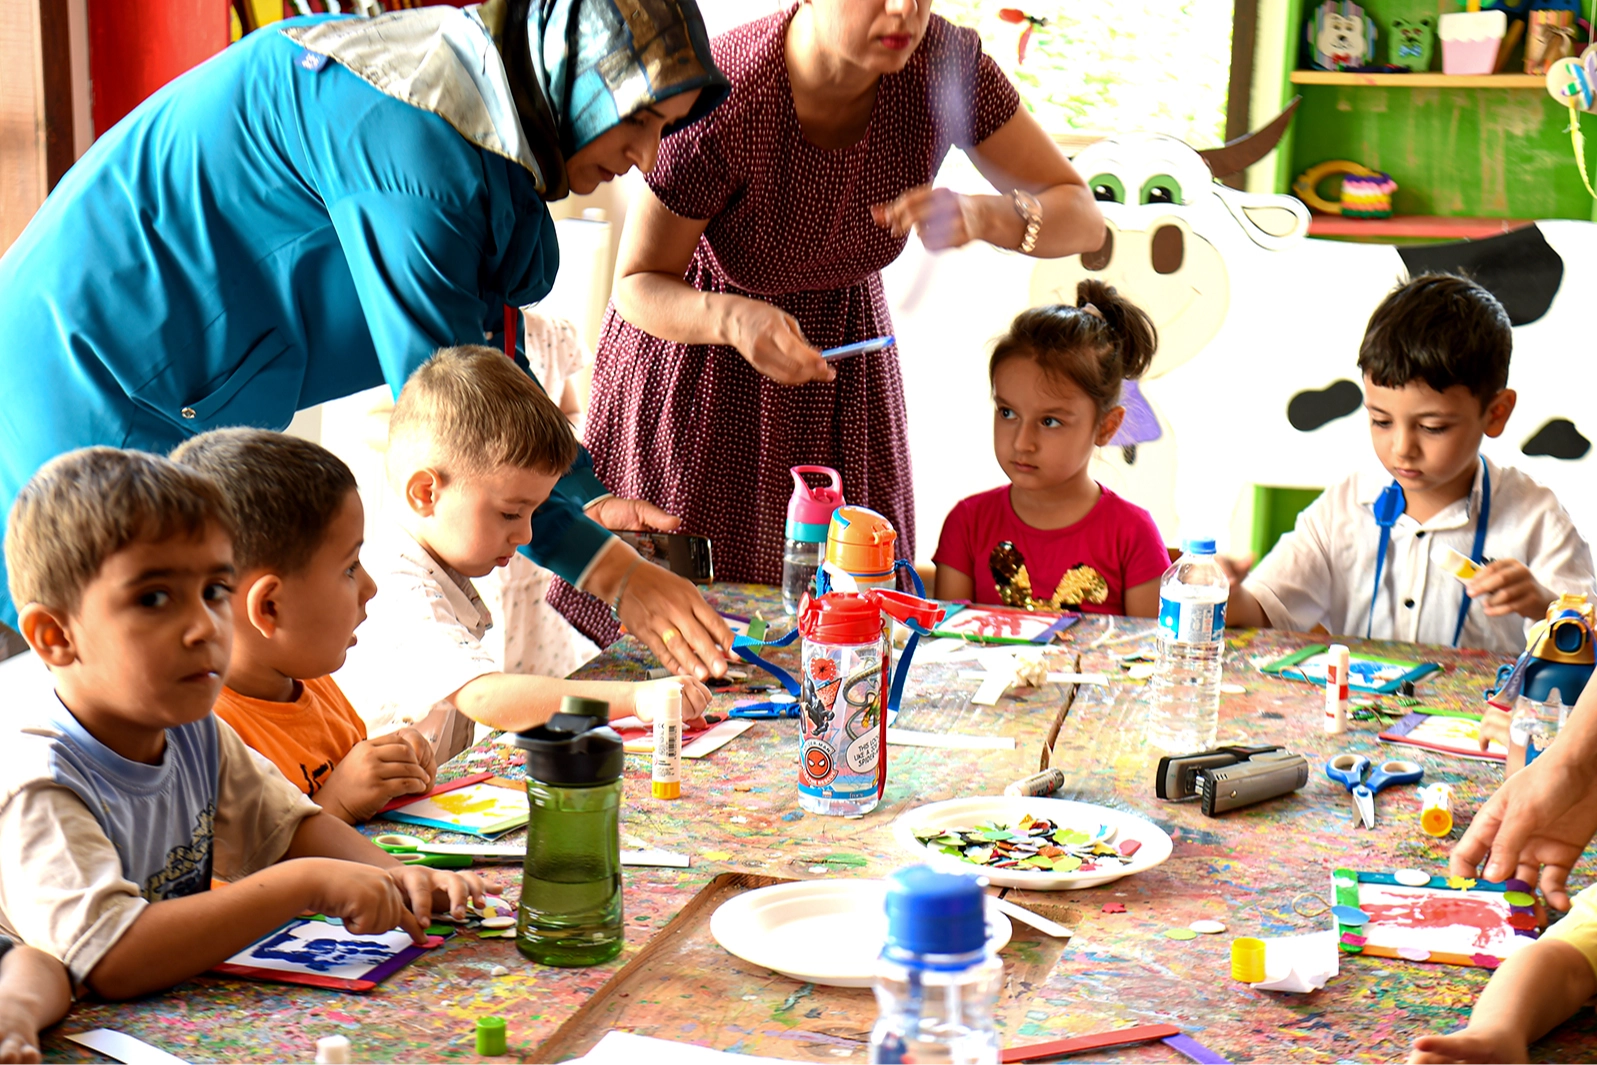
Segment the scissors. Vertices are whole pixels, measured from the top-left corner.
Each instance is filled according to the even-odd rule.
[[[1423,777],[1423,768],[1415,762],[1403,760],[1392,760],[1383,762],[1373,768],[1369,758],[1344,753],[1334,758],[1326,764],[1325,771],[1328,778],[1345,786],[1351,794],[1360,822],[1368,829],[1376,825],[1374,795],[1392,785],[1418,783]]]
[[[384,851],[392,855],[402,863],[440,869],[452,869],[471,868],[474,859],[468,854],[453,854],[433,853],[427,850],[431,845],[419,838],[401,834],[385,834],[373,837],[373,842]]]
[[[787,718],[797,719],[801,713],[801,708],[797,702],[790,698],[786,700],[775,700],[745,704],[732,707],[727,713],[727,718],[742,719],[769,720]]]

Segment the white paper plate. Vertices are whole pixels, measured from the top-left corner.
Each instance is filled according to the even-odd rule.
[[[1087,803],[1052,798],[984,796],[943,801],[907,810],[894,824],[894,834],[900,845],[919,860],[941,870],[973,872],[986,876],[994,885],[1035,890],[1062,890],[1094,887],[1155,867],[1170,856],[1173,846],[1170,837],[1150,821],[1136,815]],[[1134,839],[1142,844],[1130,863],[1110,869],[1066,873],[983,867],[942,853],[916,839],[916,831],[969,828],[978,824],[995,822],[1013,826],[1025,815],[1053,821],[1089,832],[1102,826],[1106,843]]]
[[[886,934],[885,882],[878,879],[797,881],[748,891],[722,904],[711,917],[710,929],[717,942],[732,954],[800,981],[847,987],[869,987]],[[989,940],[995,952],[1007,944],[1013,934],[1009,919],[990,905],[987,909]]]

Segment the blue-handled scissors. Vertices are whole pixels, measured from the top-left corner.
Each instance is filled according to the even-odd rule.
[[[1326,775],[1332,780],[1344,785],[1351,794],[1359,820],[1367,828],[1376,827],[1374,795],[1392,785],[1418,783],[1424,776],[1423,768],[1415,762],[1403,760],[1389,760],[1372,767],[1370,760],[1362,756],[1343,754],[1332,759],[1325,766]]]
[[[769,720],[787,718],[798,718],[802,712],[798,702],[790,698],[786,700],[776,700],[744,704],[732,707],[727,713],[728,718],[739,719]]]

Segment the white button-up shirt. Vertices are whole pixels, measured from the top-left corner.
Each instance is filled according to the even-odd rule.
[[[1328,489],[1298,516],[1294,530],[1283,537],[1246,579],[1243,587],[1257,598],[1274,627],[1306,631],[1320,624],[1332,633],[1363,637],[1370,614],[1380,534],[1373,505],[1392,478],[1383,472],[1356,474]],[[1445,567],[1444,545],[1468,556],[1473,547],[1483,482],[1478,469],[1470,494],[1421,523],[1404,513],[1393,528],[1373,615],[1372,638],[1451,646],[1464,585]],[[1487,559],[1512,558],[1524,562],[1539,582],[1554,593],[1594,594],[1593,555],[1552,492],[1515,468],[1496,466],[1487,458],[1491,495],[1484,554]],[[1458,646],[1481,648],[1511,659],[1523,651],[1530,620],[1516,614],[1488,618],[1479,604],[1470,607]]]

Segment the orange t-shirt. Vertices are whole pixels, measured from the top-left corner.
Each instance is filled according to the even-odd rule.
[[[308,796],[313,796],[326,782],[335,767],[357,743],[367,738],[366,726],[330,675],[303,681],[300,696],[292,703],[268,701],[242,696],[225,685],[213,711],[237,732],[246,744],[273,762],[279,770]]]

